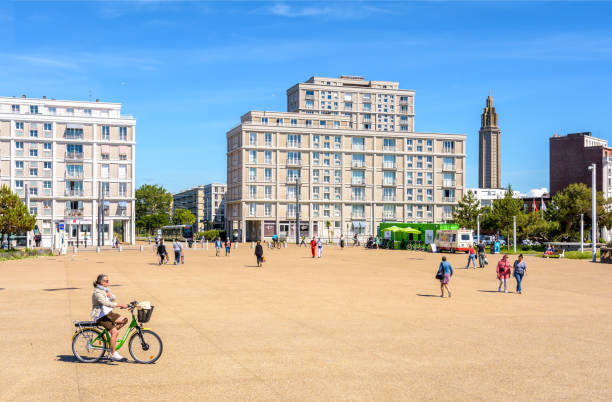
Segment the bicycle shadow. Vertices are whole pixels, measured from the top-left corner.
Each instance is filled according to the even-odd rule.
[[[431,297],[440,298],[440,295],[426,294],[416,294],[417,296],[424,297]]]
[[[67,363],[90,364],[94,364],[109,365],[113,366],[121,364],[139,364],[133,361],[125,360],[121,362],[115,362],[105,357],[93,363],[85,363],[81,362],[73,355],[57,355],[57,361]]]

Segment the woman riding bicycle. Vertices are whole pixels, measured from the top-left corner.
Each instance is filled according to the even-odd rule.
[[[94,290],[92,297],[92,304],[91,319],[96,320],[96,324],[105,328],[110,334],[110,349],[111,353],[110,358],[114,361],[119,361],[124,359],[115,349],[119,330],[128,322],[128,318],[112,312],[113,308],[118,307],[124,309],[128,307],[126,304],[119,304],[114,302],[115,298],[108,287],[109,281],[108,276],[101,273],[93,284]]]

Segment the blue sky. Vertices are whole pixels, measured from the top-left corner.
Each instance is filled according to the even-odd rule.
[[[492,91],[502,130],[502,182],[522,191],[548,186],[548,138],[554,133],[592,131],[595,136],[611,140],[610,121],[612,106],[612,2],[296,2],[208,2],[141,1],[103,2],[4,1],[0,7],[0,96],[56,97],[62,99],[96,99],[123,103],[123,112],[137,117],[137,184],[158,183],[172,191],[225,178],[225,134],[249,110],[286,110],[285,89],[312,76],[362,75],[368,79],[400,81],[400,88],[415,89],[415,130],[467,134],[467,186],[477,186],[479,124],[488,91]]]

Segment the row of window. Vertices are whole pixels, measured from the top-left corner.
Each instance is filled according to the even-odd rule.
[[[335,205],[325,204],[312,204],[312,217],[341,217],[341,206],[336,204]],[[431,218],[433,215],[433,207],[430,205],[406,205],[406,216],[418,218]],[[396,205],[383,205],[383,219],[393,219],[398,218]],[[351,218],[366,218],[364,205],[351,205]],[[289,217],[296,217],[296,204],[286,204],[287,211],[285,216]],[[248,216],[257,216],[257,203],[247,203]],[[269,203],[264,203],[264,216],[268,217],[273,216],[273,204]],[[452,217],[452,206],[443,206],[443,217],[448,218]]]
[[[67,107],[68,108],[59,108],[52,106],[46,107],[48,114],[56,115],[58,111],[66,115],[76,115],[93,116],[93,111],[89,108],[80,109]],[[11,112],[16,113],[42,114],[44,109],[42,105],[26,105],[12,104],[11,107]],[[108,114],[108,110],[100,110],[103,116]]]
[[[69,139],[83,139],[84,137],[83,129],[71,127],[72,128],[66,128],[65,133],[65,137]],[[101,136],[102,140],[110,140],[110,126],[101,126]],[[119,126],[119,140],[127,141],[127,126]],[[30,123],[30,128],[29,132],[31,137],[38,137],[38,123]],[[24,130],[24,122],[15,122],[15,127],[18,134]],[[52,130],[52,123],[43,123],[43,132],[50,133]]]
[[[71,192],[71,195],[83,195],[83,182],[75,181],[71,181],[66,183],[66,190]],[[120,196],[124,196],[127,195],[128,187],[128,183],[120,182],[118,185],[118,191]],[[29,195],[38,195],[38,188],[35,182],[29,182]],[[110,182],[102,182],[102,190],[106,194],[110,193]],[[19,189],[23,189],[25,185],[24,180],[15,180],[15,188]],[[52,181],[43,181],[43,189],[52,189]]]

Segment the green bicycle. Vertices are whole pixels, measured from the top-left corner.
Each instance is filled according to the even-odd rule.
[[[139,363],[148,364],[153,363],[159,359],[163,350],[163,346],[161,338],[154,332],[148,328],[143,328],[142,325],[150,320],[153,309],[153,305],[149,310],[141,309],[137,310],[138,321],[136,318],[133,311],[138,303],[136,300],[128,304],[128,309],[131,313],[132,319],[129,327],[122,338],[117,339],[116,350],[118,350],[125,344],[127,339],[129,352],[133,359]],[[77,328],[72,340],[72,350],[75,357],[80,361],[86,363],[91,363],[96,362],[102,358],[107,351],[110,355],[110,336],[109,332],[96,324],[96,321],[82,321],[73,323]]]

